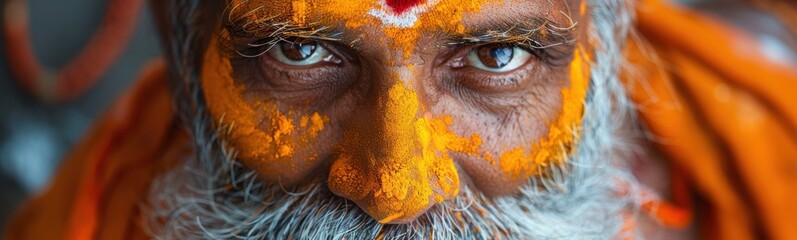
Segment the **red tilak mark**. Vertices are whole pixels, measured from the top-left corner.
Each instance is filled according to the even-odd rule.
[[[425,1],[423,0],[386,0],[386,4],[391,8],[396,15],[400,15],[401,14],[410,8],[423,3]]]

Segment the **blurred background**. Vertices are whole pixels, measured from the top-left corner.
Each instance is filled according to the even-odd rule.
[[[0,39],[0,107],[0,193],[0,226],[4,225],[7,218],[25,198],[47,185],[51,174],[58,166],[65,153],[78,141],[94,120],[135,78],[143,65],[160,55],[160,46],[148,8],[145,4],[136,21],[135,29],[127,46],[119,57],[95,84],[77,98],[63,102],[43,101],[24,90],[10,71],[5,38]],[[35,58],[48,69],[57,69],[67,64],[82,50],[101,23],[106,12],[107,0],[28,0],[28,27]],[[766,50],[773,58],[797,63],[793,49],[797,46],[797,39],[783,31],[784,26],[775,19],[751,7],[750,2],[737,0],[681,0],[685,5],[715,14],[743,28],[756,33],[766,45]],[[12,14],[14,9],[5,7],[7,0],[3,4],[5,14]]]
[[[9,68],[5,38],[0,39],[0,101],[0,192],[0,226],[4,226],[7,216],[13,212],[26,196],[33,194],[48,183],[49,177],[65,154],[81,137],[90,126],[94,118],[103,112],[123,89],[131,84],[144,64],[160,55],[159,41],[149,11],[145,5],[139,13],[134,31],[126,48],[97,83],[76,99],[60,103],[45,103],[22,89]],[[49,69],[57,69],[71,61],[85,46],[102,21],[106,11],[107,0],[28,0],[30,38],[36,58],[40,63]],[[4,12],[11,11],[3,4]]]

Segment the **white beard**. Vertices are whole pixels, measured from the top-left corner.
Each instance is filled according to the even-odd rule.
[[[234,161],[234,154],[226,151],[228,147],[213,134],[206,114],[200,108],[193,126],[197,150],[196,157],[156,181],[151,188],[150,199],[145,208],[149,213],[142,220],[151,235],[159,239],[221,239],[242,238],[251,239],[374,239],[380,236],[386,239],[561,239],[612,239],[620,236],[625,217],[637,215],[634,207],[639,200],[634,198],[637,185],[621,153],[624,144],[615,136],[631,106],[617,77],[622,59],[621,50],[631,23],[628,3],[621,0],[596,0],[590,2],[592,11],[590,37],[598,43],[591,68],[590,90],[578,145],[564,167],[551,169],[546,178],[533,178],[515,195],[490,199],[464,185],[456,198],[437,205],[410,224],[384,225],[372,219],[353,203],[331,193],[322,182],[301,187],[297,193],[288,192],[277,185],[269,185],[258,180],[255,173],[242,167]],[[620,188],[627,192],[623,195],[617,193]]]

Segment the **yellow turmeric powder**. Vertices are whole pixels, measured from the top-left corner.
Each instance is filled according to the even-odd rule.
[[[298,25],[303,26],[307,25],[307,20],[308,8],[306,0],[293,0],[292,3],[292,19],[294,23]]]
[[[216,40],[210,44],[210,49],[206,53],[202,82],[209,114],[214,118],[217,130],[222,133],[221,137],[232,144],[237,152],[239,160],[264,174],[271,174],[294,168],[294,161],[304,162],[316,160],[311,158],[305,159],[293,159],[294,153],[298,148],[305,147],[317,137],[319,133],[324,130],[324,124],[329,119],[316,112],[306,116],[292,111],[285,113],[279,111],[273,102],[249,102],[243,98],[245,89],[232,78],[232,67],[229,60],[216,49]],[[272,167],[257,167],[265,164]]]
[[[462,34],[466,31],[462,21],[463,16],[467,13],[475,13],[481,10],[482,6],[489,1],[496,1],[494,0],[471,0],[465,1],[441,0],[432,6],[429,11],[421,15],[417,21],[410,28],[392,27],[388,27],[384,28],[385,34],[392,40],[391,49],[402,51],[404,58],[409,58],[417,45],[418,39],[422,34],[437,30],[446,33],[455,33]]]
[[[382,135],[370,137],[368,133],[356,132],[349,133],[345,136],[340,156],[332,166],[329,178],[329,186],[332,191],[358,202],[362,208],[381,222],[388,222],[398,219],[411,219],[434,203],[438,203],[455,196],[459,190],[459,176],[448,151],[460,151],[475,155],[482,140],[477,135],[467,138],[462,138],[451,132],[448,127],[451,123],[451,117],[418,117],[421,107],[416,93],[408,88],[403,81],[399,81],[387,91],[387,96],[380,99],[376,114],[383,116],[381,122],[374,124],[379,130],[372,133]],[[363,181],[354,183],[348,181]]]
[[[513,179],[524,179],[539,174],[538,168],[548,166],[552,164],[561,164],[573,148],[578,136],[579,131],[578,127],[583,116],[583,109],[589,83],[589,74],[583,54],[583,50],[579,49],[574,54],[570,67],[570,88],[562,89],[562,110],[557,120],[551,123],[547,136],[532,144],[530,154],[526,154],[521,146],[504,153],[499,157],[498,162],[503,172]],[[489,162],[495,163],[491,156],[484,156]]]
[[[415,6],[419,11],[398,14],[393,12],[383,2],[371,0],[292,0],[289,6],[276,6],[265,0],[245,2],[252,6],[258,6],[255,11],[238,11],[253,21],[265,19],[271,19],[275,21],[285,21],[290,20],[293,24],[301,26],[309,26],[314,24],[326,26],[334,26],[342,22],[345,27],[351,29],[356,29],[366,26],[380,26],[389,40],[385,44],[393,50],[400,51],[405,59],[410,56],[418,44],[418,40],[422,34],[438,31],[445,33],[465,33],[465,28],[462,22],[464,14],[478,12],[486,2],[498,0],[445,0],[427,1]],[[401,22],[402,26],[393,26],[397,23],[386,23],[374,14],[374,11],[383,11],[395,18],[406,17],[403,20],[394,20]],[[287,10],[291,13],[289,19],[275,14]],[[235,0],[236,4],[243,3],[239,0]],[[414,16],[407,18],[407,13]]]

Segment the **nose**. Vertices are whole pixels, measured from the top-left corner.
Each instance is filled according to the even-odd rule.
[[[345,133],[339,156],[332,162],[328,182],[331,191],[354,202],[369,215],[381,223],[405,223],[415,219],[435,204],[454,197],[459,192],[459,177],[453,161],[444,150],[440,152],[440,142],[436,143],[433,124],[429,119],[421,117],[420,105],[417,93],[411,90],[401,81],[390,87],[384,87],[376,97],[376,103],[362,110],[363,114],[357,116],[349,131]]]

